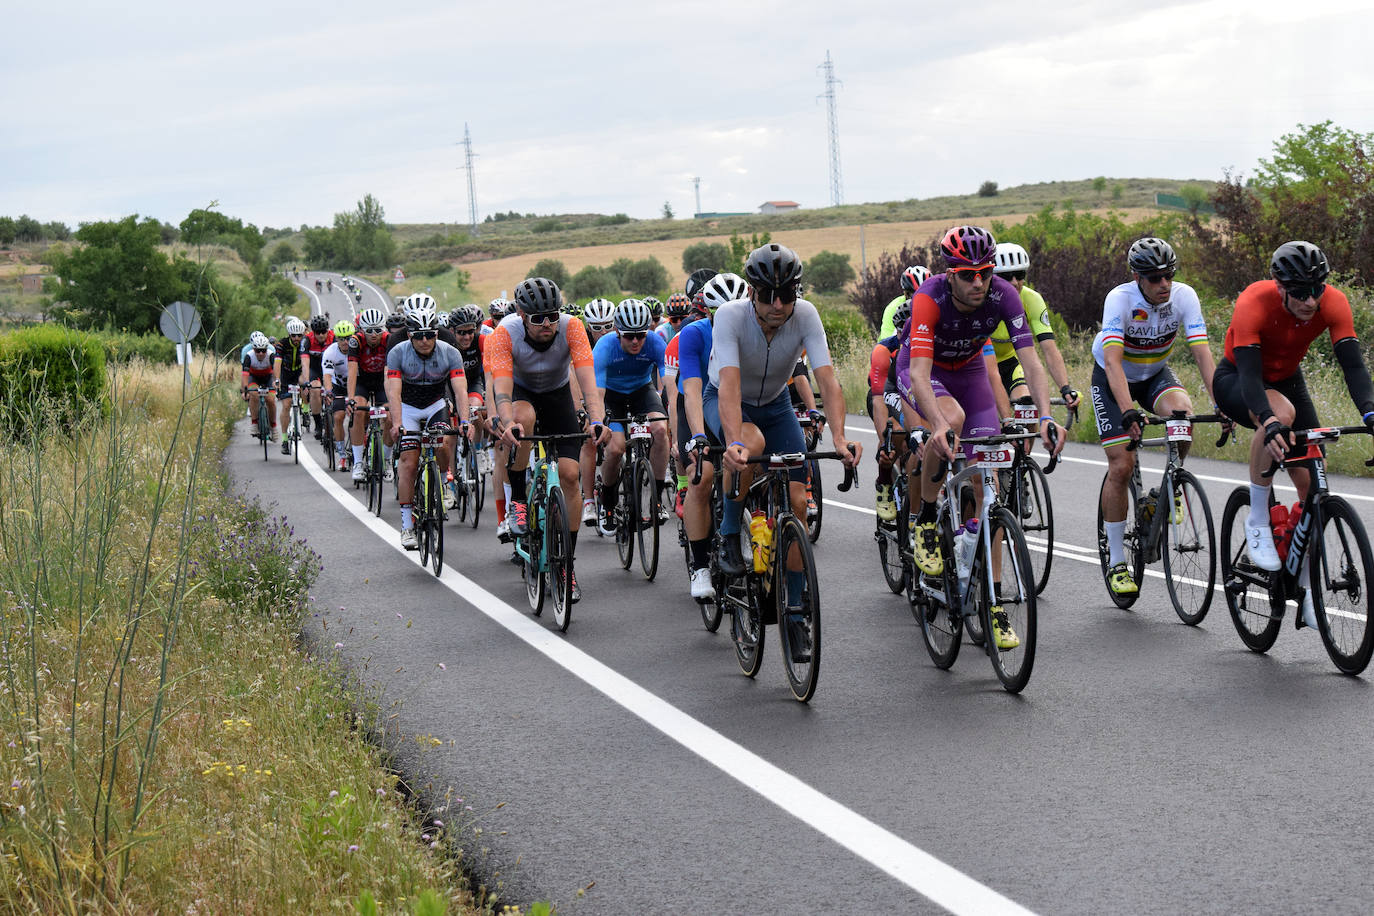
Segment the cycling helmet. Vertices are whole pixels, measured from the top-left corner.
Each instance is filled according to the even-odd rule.
[[[437,320],[440,328],[448,328],[450,323],[449,320],[449,312],[445,311],[441,311],[437,313]]]
[[[399,311],[395,311],[388,315],[385,320],[385,328],[389,331],[398,331],[402,329],[406,326],[406,316]]]
[[[406,317],[406,327],[408,332],[413,333],[422,330],[437,330],[440,325],[435,309],[431,306],[425,305],[413,305]]]
[[[691,301],[689,297],[683,293],[673,293],[669,297],[665,306],[665,314],[669,317],[684,317],[690,313],[691,309]]]
[[[580,317],[582,314],[582,306],[574,301],[566,301],[563,310],[565,313],[574,317]]]
[[[784,246],[774,243],[761,246],[750,253],[744,267],[744,276],[751,286],[778,289],[799,282],[804,268],[802,262],[792,250]]]
[[[480,307],[474,304],[468,304],[452,311],[449,323],[450,328],[455,329],[469,325],[476,326],[481,324],[483,320],[483,313]]]
[[[437,304],[433,297],[427,294],[421,293],[417,293],[409,296],[404,299],[402,304],[404,309],[407,314],[415,309],[424,308],[428,308],[436,312],[438,311]]]
[[[1128,251],[1128,263],[1132,271],[1139,273],[1158,271],[1173,270],[1177,269],[1177,257],[1169,243],[1159,238],[1147,237],[1133,242]]]
[[[893,317],[894,327],[899,333],[910,317],[912,312],[912,307],[909,300],[899,305]]]
[[[315,334],[320,335],[327,333],[330,327],[328,319],[323,315],[318,315],[313,317],[310,323],[310,328]]]
[[[306,326],[299,318],[291,318],[286,323],[286,331],[288,335],[304,335],[306,331]]]
[[[488,307],[490,317],[494,320],[499,320],[509,313],[511,304],[506,298],[496,298],[491,300]]]
[[[609,330],[613,321],[616,305],[608,299],[602,298],[596,298],[587,303],[584,310],[584,320],[588,326],[592,326],[599,330]]]
[[[1281,286],[1290,287],[1316,286],[1325,282],[1331,271],[1325,254],[1316,246],[1306,241],[1291,241],[1283,244],[1273,253],[1270,266],[1272,276]]]
[[[723,273],[717,275],[705,284],[701,292],[705,305],[712,313],[727,302],[747,297],[747,282],[741,277],[732,273]]]
[[[991,233],[980,227],[965,225],[953,227],[942,238],[940,245],[943,256],[950,267],[972,266],[977,267],[994,262],[997,245]]]
[[[994,274],[1000,274],[1027,271],[1030,265],[1029,253],[1021,246],[1014,243],[1004,242],[997,245],[994,263]]]
[[[526,314],[553,314],[559,313],[562,299],[558,286],[548,278],[537,277],[524,280],[514,290],[514,300],[519,309]]]
[[[930,273],[928,269],[919,265],[914,265],[907,268],[901,275],[901,289],[908,296],[912,295],[917,288],[929,278]]]
[[[615,329],[618,333],[637,332],[648,332],[653,323],[653,319],[650,307],[643,301],[636,299],[630,298],[621,301],[616,308],[613,320]]]
[[[656,297],[650,296],[646,296],[641,300],[649,309],[653,319],[656,323],[660,319],[663,313],[663,304]]]
[[[709,317],[710,312],[705,302],[704,294],[704,290],[698,290],[692,297],[691,304],[694,314],[700,317]]]
[[[387,320],[380,309],[372,308],[364,310],[357,315],[357,326],[364,331],[377,331],[382,330]]]
[[[353,336],[355,331],[353,323],[345,319],[336,323],[333,328],[336,338],[345,339]]]
[[[270,343],[268,337],[263,333],[259,331],[255,331],[250,335],[249,344],[254,349],[265,349],[269,347]]]
[[[718,271],[711,268],[700,268],[692,273],[687,280],[684,289],[685,294],[690,298],[694,298],[697,293],[704,287],[706,283],[718,274]]]

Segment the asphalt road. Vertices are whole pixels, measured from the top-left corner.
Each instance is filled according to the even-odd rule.
[[[1022,907],[1041,912],[1364,912],[1373,908],[1361,762],[1370,755],[1374,706],[1369,680],[1336,675],[1316,635],[1286,626],[1268,656],[1248,652],[1236,635],[1219,594],[1201,627],[1183,626],[1170,607],[1162,578],[1148,575],[1134,610],[1115,610],[1105,594],[1094,551],[1095,497],[1105,466],[1099,448],[1071,444],[1051,480],[1060,548],[1040,609],[1039,650],[1033,679],[1019,697],[1002,691],[985,657],[967,646],[951,672],[932,667],[908,607],[882,582],[873,541],[872,464],[867,456],[860,488],[842,496],[830,486],[818,558],[825,615],[823,668],[818,693],[808,706],[790,699],[772,632],[758,679],[740,674],[725,626],[714,636],[701,626],[674,535],[666,541],[657,582],[619,568],[613,543],[583,534],[576,565],[584,597],[565,636],[530,615],[518,570],[496,538],[490,498],[479,531],[449,524],[442,582],[398,549],[398,511],[389,493],[382,521],[364,522],[361,501],[344,475],[313,471],[315,449],[299,467],[274,452],[266,463],[244,434],[229,451],[227,464],[239,484],[274,501],[325,560],[306,636],[339,658],[379,699],[404,770],[431,796],[451,795],[448,824],[461,826],[468,864],[511,901],[553,900],[564,913],[988,912]],[[1226,496],[1243,478],[1239,466],[1194,459],[1218,523]],[[1368,522],[1374,521],[1374,482],[1332,478]],[[850,417],[850,427],[871,455],[876,441],[864,418]]]

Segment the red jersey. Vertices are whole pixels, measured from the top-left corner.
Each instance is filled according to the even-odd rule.
[[[389,333],[383,332],[378,343],[375,347],[367,345],[364,333],[358,332],[349,339],[347,355],[349,362],[355,362],[359,364],[359,373],[381,376],[385,371],[388,349],[387,344]]]
[[[305,340],[308,346],[309,354],[314,361],[321,358],[324,352],[335,340],[334,330],[330,329],[323,335],[316,335],[312,330],[305,335]]]
[[[1329,331],[1333,344],[1343,339],[1356,337],[1351,307],[1345,294],[1328,285],[1318,301],[1319,307],[1313,318],[1303,323],[1284,307],[1284,295],[1275,280],[1262,280],[1248,286],[1237,299],[1232,319],[1224,339],[1224,356],[1235,364],[1235,347],[1258,346],[1261,352],[1264,382],[1274,382],[1293,376],[1312,343],[1323,331]]]

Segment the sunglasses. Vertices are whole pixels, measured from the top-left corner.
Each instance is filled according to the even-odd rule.
[[[1141,281],[1154,285],[1166,280],[1172,280],[1176,272],[1172,270],[1140,274]]]
[[[993,267],[989,266],[978,268],[959,268],[952,270],[953,274],[966,282],[972,282],[976,279],[988,280],[993,275]]]
[[[559,317],[559,313],[542,313],[538,314],[528,314],[524,317],[532,324],[541,325],[557,321]]]
[[[267,348],[253,348],[253,352],[261,354],[266,352]]]
[[[796,301],[798,292],[795,283],[779,288],[774,288],[766,286],[756,286],[752,287],[759,303],[770,304],[777,301],[783,304],[790,304]]]
[[[454,333],[457,335],[470,335],[476,333],[476,327],[469,327],[462,329],[454,329]]]
[[[411,339],[426,340],[432,340],[437,338],[437,331],[431,330],[419,330],[411,333]]]
[[[1316,299],[1320,299],[1326,287],[1325,283],[1319,283],[1308,286],[1304,285],[1283,287],[1287,295],[1292,298],[1301,300]]]
[[[1006,273],[999,275],[1008,281],[1024,281],[1027,276],[1027,271],[1015,271]]]
[[[620,332],[620,338],[630,341],[643,340],[647,337],[647,332],[641,332]]]
[[[586,328],[593,333],[602,334],[607,333],[612,330],[614,324],[610,323],[600,324],[589,323]]]

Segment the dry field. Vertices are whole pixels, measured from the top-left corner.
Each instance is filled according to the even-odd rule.
[[[506,294],[524,277],[537,261],[547,257],[562,261],[571,275],[587,265],[608,266],[619,258],[642,259],[653,255],[666,266],[677,287],[687,278],[681,267],[682,252],[689,246],[703,242],[728,243],[730,237],[723,235],[659,241],[551,250],[459,265],[472,274],[469,286],[474,298],[480,300]],[[857,271],[860,266],[860,226],[844,226],[780,232],[771,240],[790,246],[805,259],[823,250],[849,254]],[[924,244],[953,224],[946,220],[869,224],[863,228],[863,246],[869,262],[885,251],[898,251],[905,243]],[[1155,212],[1151,207],[1124,211],[1129,222]],[[997,217],[1002,223],[1015,224],[1024,220],[1028,213]],[[1106,214],[1106,209],[1086,212]]]

